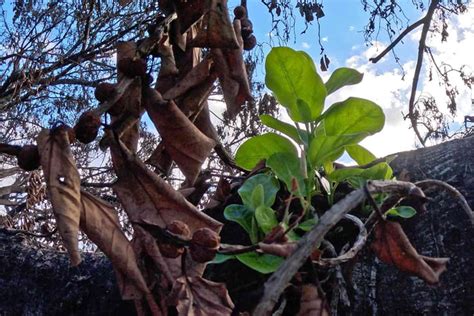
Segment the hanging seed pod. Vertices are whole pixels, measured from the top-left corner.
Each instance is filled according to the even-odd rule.
[[[203,263],[211,261],[215,258],[217,251],[217,249],[213,249],[201,246],[195,244],[191,244],[189,248],[191,256],[193,260],[199,263]]]
[[[82,114],[74,128],[74,130],[77,140],[85,144],[92,142],[97,137],[98,133],[101,123],[99,115],[91,111],[87,111]]]
[[[219,247],[220,243],[220,238],[218,234],[212,230],[208,228],[202,228],[195,231],[192,237],[191,244],[192,244],[212,249],[216,249]]]
[[[33,145],[27,145],[22,147],[17,156],[17,160],[18,166],[22,169],[26,171],[31,171],[36,169],[39,168],[40,164],[40,159],[39,152],[37,146]]]
[[[244,39],[250,36],[253,32],[253,26],[252,22],[248,19],[247,18],[243,18],[240,20],[241,24],[241,32],[242,36]]]
[[[234,15],[236,19],[241,19],[247,16],[247,11],[245,7],[241,6],[236,6],[234,10]]]
[[[98,84],[95,90],[94,94],[96,99],[101,103],[106,101],[112,98],[115,92],[115,84],[113,84],[104,82],[99,84]]]
[[[171,258],[176,258],[184,253],[184,246],[169,242],[159,242],[158,244],[160,251],[164,257]],[[177,236],[182,239],[188,239],[191,237],[191,233],[189,229],[188,225],[181,221],[175,220],[166,226],[166,229],[171,233]]]
[[[251,50],[256,46],[257,42],[256,37],[254,35],[250,35],[250,36],[244,39],[244,50],[250,51]]]
[[[119,71],[123,73],[126,76],[130,78],[140,77],[144,78],[146,75],[146,61],[140,58],[135,59],[133,58],[125,58],[118,61],[118,65],[117,66]]]

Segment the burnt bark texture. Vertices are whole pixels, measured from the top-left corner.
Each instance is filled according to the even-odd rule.
[[[404,229],[419,253],[434,257],[450,257],[448,269],[442,276],[438,287],[427,286],[424,282],[378,260],[368,248],[361,254],[352,270],[352,284],[348,284],[348,290],[351,295],[351,313],[340,310],[340,314],[367,315],[474,315],[474,230],[468,217],[454,197],[439,187],[426,193],[433,200],[427,205],[428,211],[402,223]],[[0,229],[0,315],[134,315],[133,303],[121,301],[115,281],[113,269],[106,257],[101,254],[83,254],[83,262],[76,268],[70,267],[66,254],[31,246],[27,237],[20,234],[12,235]],[[474,206],[474,137],[455,140],[437,146],[400,153],[391,164],[396,174],[407,173],[411,181],[431,178],[445,181],[458,189],[466,198],[470,206]]]

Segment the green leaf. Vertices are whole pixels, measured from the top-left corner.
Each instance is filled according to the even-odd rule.
[[[412,217],[416,214],[416,210],[412,207],[408,206],[397,206],[399,207],[392,208],[386,212],[386,215],[396,217],[405,218],[407,219]]]
[[[326,89],[324,84],[317,72],[313,61],[310,56],[303,52],[294,50],[287,47],[274,47],[270,52],[266,59],[265,67],[266,71],[265,82],[269,89],[273,91],[277,99],[282,105],[288,109],[290,117],[295,121],[300,122],[308,122],[313,121],[321,114],[326,96]]]
[[[284,260],[284,258],[272,255],[266,254],[260,254],[253,252],[242,254],[236,256],[238,260],[247,266],[263,274],[267,274],[275,272],[277,270]]]
[[[371,101],[359,98],[355,98],[351,97],[344,101],[333,104],[324,114],[324,122],[325,132],[327,136],[349,135],[362,134],[362,133],[370,135],[380,131],[384,127],[385,117],[383,111],[380,106]]]
[[[263,203],[259,205],[272,206],[275,200],[276,194],[280,187],[279,183],[273,176],[266,174],[257,174],[246,180],[244,184],[239,188],[238,192],[241,198],[242,198],[243,204],[252,207],[254,206],[252,197],[254,191],[257,186],[261,186],[263,189]]]
[[[244,205],[232,204],[226,207],[224,211],[224,216],[227,220],[236,222],[241,225],[249,235],[253,235],[252,228],[252,220],[254,215],[254,211]]]
[[[217,253],[214,259],[207,264],[220,264],[228,260],[235,259],[236,259],[236,256],[234,255],[228,255]]]
[[[345,86],[349,85],[353,85],[361,82],[363,78],[363,74],[354,69],[343,67],[335,70],[331,75],[329,79],[325,84],[327,91],[328,95]]]
[[[300,130],[298,134],[297,128],[291,125],[266,114],[264,114],[259,116],[262,123],[266,126],[274,129],[290,137],[296,142],[300,144],[307,144],[308,140],[308,135],[306,131]]]
[[[358,177],[365,180],[386,180],[391,178],[393,174],[391,167],[385,162],[381,162],[371,167],[366,169],[358,168],[347,168],[337,169],[327,176],[331,181],[336,182],[340,182],[351,179],[351,184],[358,184],[352,186],[358,187],[361,182],[354,178]]]
[[[301,169],[300,160],[298,157],[290,153],[276,153],[267,159],[266,166],[272,169],[276,176],[285,183],[289,191],[291,191],[293,186],[292,183],[293,178],[296,179],[298,186],[298,190],[292,193],[303,196],[306,191],[305,186],[304,177]]]
[[[255,210],[255,218],[260,229],[266,234],[270,232],[274,227],[278,225],[278,221],[275,212],[272,208],[262,205]]]
[[[385,162],[383,162],[376,164],[376,165],[364,170],[360,175],[361,176],[365,179],[370,180],[387,180],[391,179],[393,175],[393,171],[391,167]]]
[[[241,167],[247,170],[251,170],[263,159],[267,159],[273,154],[281,152],[287,152],[297,154],[297,150],[290,140],[274,133],[268,133],[253,137],[244,142],[239,148],[235,156],[235,162]]]
[[[264,189],[262,184],[257,184],[257,185],[252,192],[251,199],[251,205],[253,209],[255,209],[260,206],[264,204]]]
[[[356,144],[352,145],[346,146],[346,150],[350,157],[359,165],[364,165],[369,163],[376,159],[375,155],[374,155],[368,150],[362,146],[358,144]]]
[[[297,228],[302,230],[306,232],[310,231],[317,223],[318,222],[317,219],[313,218],[314,219],[309,219],[301,223],[297,226]]]
[[[329,161],[334,161],[342,155],[344,151],[344,146],[352,144],[357,143],[367,136],[367,134],[342,135],[334,136],[327,136],[319,129],[311,142],[309,146],[308,152],[308,156],[312,164],[313,168],[318,168]]]

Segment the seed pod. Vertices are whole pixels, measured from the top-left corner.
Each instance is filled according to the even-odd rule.
[[[244,50],[250,51],[251,50],[256,46],[257,42],[256,37],[253,35],[251,35],[245,39],[244,40]]]
[[[234,10],[234,14],[236,19],[241,19],[247,16],[247,11],[245,7],[241,6],[236,6]]]
[[[115,85],[110,83],[103,82],[103,83],[98,84],[95,90],[94,94],[96,99],[100,102],[104,102],[113,97],[113,96],[115,92]]]
[[[249,37],[253,32],[253,27],[252,23],[249,19],[245,18],[244,18],[240,20],[241,24],[241,34],[244,39]]]
[[[117,66],[119,71],[121,72],[126,76],[130,78],[134,78],[137,76],[144,78],[146,75],[146,61],[140,58],[135,59],[131,58],[124,58],[119,61]]]
[[[218,250],[202,246],[195,244],[191,244],[189,248],[190,249],[190,253],[193,260],[200,263],[204,263],[212,260],[215,258],[217,251]]]
[[[74,128],[77,140],[85,144],[87,144],[91,142],[97,137],[100,126],[101,125],[100,116],[95,113],[91,111],[87,111],[82,114]]]
[[[40,157],[37,146],[31,145],[25,145],[27,146],[23,146],[17,156],[17,160],[18,166],[22,169],[26,171],[31,171],[36,169],[39,168],[40,164]]]
[[[191,244],[211,249],[217,249],[219,246],[220,242],[220,238],[218,234],[212,230],[208,228],[202,228],[195,231],[192,237]]]
[[[182,238],[183,239],[189,239],[191,236],[191,232],[189,229],[188,225],[183,222],[178,220],[174,220],[166,226],[166,229],[170,232]]]

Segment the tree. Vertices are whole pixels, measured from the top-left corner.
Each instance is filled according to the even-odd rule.
[[[212,259],[219,245],[217,234],[222,224],[199,212],[190,202],[198,204],[210,185],[205,181],[212,176],[234,177],[228,168],[242,168],[242,164],[236,164],[220,141],[217,131],[211,123],[207,100],[217,79],[220,83],[218,93],[223,95],[227,108],[226,122],[239,117],[242,130],[248,129],[255,135],[263,128],[255,124],[256,115],[262,109],[275,111],[275,101],[266,95],[259,103],[259,110],[254,106],[241,111],[243,103],[253,104],[248,74],[252,68],[246,67],[242,53],[243,49],[251,50],[256,44],[244,5],[236,8],[234,22],[229,19],[225,1],[213,0],[188,3],[161,1],[157,7],[134,4],[121,9],[116,4],[82,3],[80,7],[26,4],[30,9],[27,13],[23,2],[15,7],[14,23],[20,28],[29,28],[31,36],[14,51],[4,57],[6,71],[10,73],[2,86],[6,123],[27,113],[31,118],[18,129],[7,124],[5,136],[37,134],[39,129],[28,129],[33,124],[41,125],[45,113],[56,107],[51,128],[40,132],[37,138],[38,147],[2,144],[1,151],[17,157],[19,166],[30,171],[42,165],[59,233],[74,265],[81,261],[77,240],[80,228],[114,263],[123,299],[135,299],[138,313],[147,308],[155,314],[165,311],[168,305],[177,306],[178,312],[185,313],[189,301],[210,312],[229,313],[232,307],[223,285],[209,282],[202,278],[204,263]],[[9,209],[10,216],[32,210],[37,202],[43,202],[44,188],[33,172],[28,179],[29,193],[27,202]],[[39,208],[43,218],[32,220],[30,213],[16,222],[26,227],[42,229],[46,243],[55,232],[45,210],[48,206],[43,204]],[[95,97],[102,103],[97,107],[78,115],[88,96],[71,89],[54,89],[63,85],[96,86]],[[97,145],[102,149],[110,149],[111,162],[98,168],[93,166],[98,157],[108,157],[89,150],[102,125],[105,131]],[[173,160],[185,178],[180,193],[156,174],[171,177],[170,170]],[[145,110],[159,131],[161,142],[159,146],[151,133],[140,132],[140,119]],[[109,55],[117,45],[117,84],[105,83],[101,74],[114,63]],[[124,230],[112,207],[89,193],[81,190],[81,186],[97,189],[95,193],[109,200],[126,213]],[[201,172],[201,167],[213,148],[224,165],[215,170],[216,159],[209,159],[208,172]],[[158,76],[155,81],[149,74],[156,64],[145,61],[148,56],[160,57]],[[324,302],[313,286],[304,291],[309,297],[307,305],[318,300]],[[21,179],[6,192],[23,199]],[[262,251],[274,254],[282,249],[266,248],[265,243],[257,245]],[[284,237],[285,233],[275,230],[271,244]],[[228,190],[220,198],[230,195],[224,179],[216,190]],[[52,54],[36,56],[36,49],[45,47]],[[226,254],[238,254],[244,248],[223,249]],[[311,9],[320,19],[322,7],[314,5]],[[413,189],[412,185],[399,183],[398,190]],[[85,144],[71,149],[70,144],[76,139]],[[142,163],[146,159],[155,168],[154,173]],[[384,190],[384,184],[368,188],[373,191]],[[279,15],[277,2],[268,5]],[[133,226],[133,239],[131,243],[126,238]],[[101,115],[109,114],[110,121],[101,122]],[[144,297],[148,307],[140,305],[139,297]],[[6,177],[19,170],[5,170]],[[435,284],[438,280],[424,276],[426,280]],[[143,31],[148,22],[148,36],[144,37]],[[75,169],[76,162],[82,167],[81,174]],[[296,227],[303,216],[290,223]],[[75,25],[70,20],[76,15],[79,22]],[[7,35],[13,41],[15,33],[10,31]],[[414,251],[415,260],[424,260]],[[431,259],[442,265],[444,260]],[[239,138],[239,130],[234,135],[234,140]],[[300,3],[303,12],[309,9]],[[128,39],[116,44],[116,39]],[[149,87],[154,81],[155,89]]]

